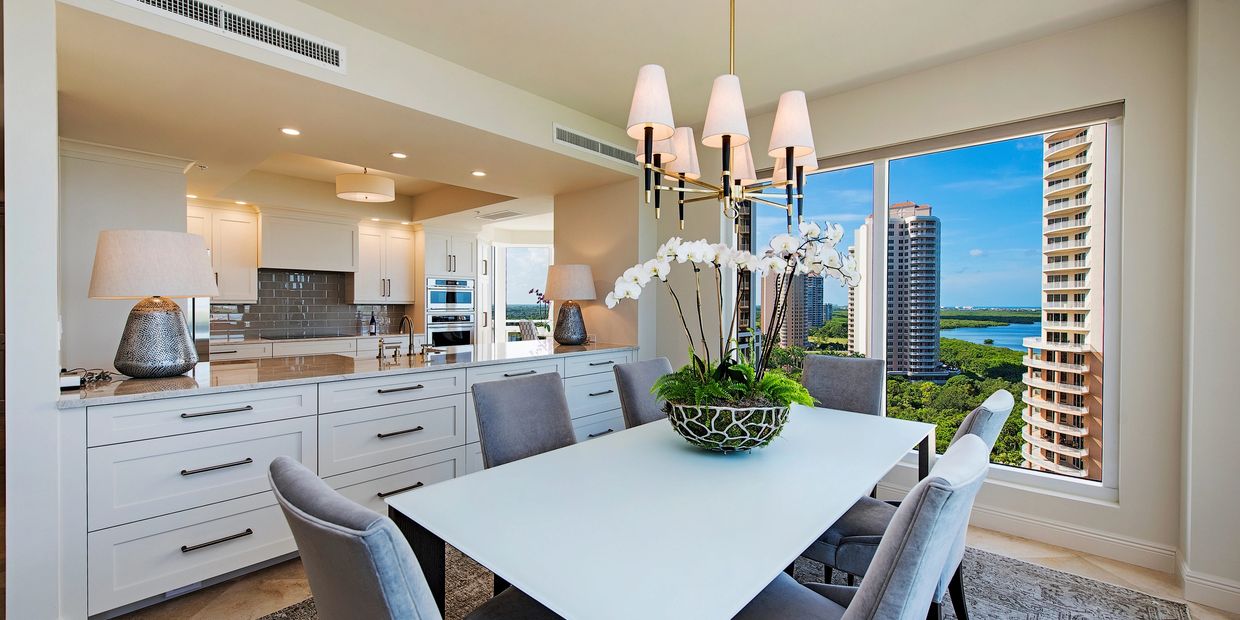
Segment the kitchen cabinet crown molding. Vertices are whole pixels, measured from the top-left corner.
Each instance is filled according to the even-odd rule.
[[[60,156],[134,167],[171,173],[184,174],[197,162],[191,160],[108,145],[65,138],[60,138]]]

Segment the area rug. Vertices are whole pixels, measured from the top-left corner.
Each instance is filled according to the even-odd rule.
[[[1189,620],[1189,614],[1185,605],[1105,583],[975,549],[967,549],[965,561],[966,588],[971,618],[991,620]],[[491,573],[449,546],[448,552],[446,620],[459,620],[489,598],[493,585]],[[313,599],[309,599],[264,617],[260,620],[317,620]],[[795,576],[800,581],[821,581],[824,572],[821,564],[802,558],[796,564]],[[951,604],[946,604],[944,617],[955,619]],[[834,582],[843,584],[843,576],[837,573]]]

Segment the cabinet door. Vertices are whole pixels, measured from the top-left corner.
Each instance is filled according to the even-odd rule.
[[[213,299],[219,302],[253,303],[257,301],[258,237],[258,222],[256,214],[218,210],[212,213],[212,252],[218,281],[219,295]]]
[[[453,274],[449,258],[452,247],[452,237],[447,234],[427,231],[424,235],[425,245],[423,249],[425,273],[429,276],[444,276]]]
[[[385,256],[385,276],[388,280],[388,292],[385,302],[395,304],[413,304],[415,287],[414,276],[414,262],[416,254],[415,237],[412,231],[395,229],[388,229],[386,233]]]
[[[384,260],[384,229],[359,227],[359,257],[357,270],[354,274],[353,303],[385,303]]]
[[[204,238],[205,244],[210,253],[212,246],[212,238],[211,211],[207,209],[199,207],[189,206],[187,209],[187,232],[191,234],[195,234]],[[212,265],[213,269],[217,269],[216,260],[212,252]]]
[[[477,240],[475,236],[461,235],[452,236],[453,276],[472,276],[476,275],[477,253]]]

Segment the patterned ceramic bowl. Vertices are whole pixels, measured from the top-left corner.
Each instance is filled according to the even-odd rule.
[[[723,452],[745,451],[767,445],[779,434],[788,419],[789,407],[740,408],[670,404],[668,419],[677,432],[691,444],[709,450]]]

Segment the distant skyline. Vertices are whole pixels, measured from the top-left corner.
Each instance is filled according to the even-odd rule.
[[[942,281],[941,302],[942,306],[1037,307],[1040,303],[1041,262],[1042,136],[1032,136],[893,160],[889,164],[889,203],[911,201],[932,206],[933,214],[942,220]],[[838,248],[845,253],[857,228],[871,212],[873,197],[873,165],[866,165],[812,175],[806,185],[806,216],[810,219],[842,224],[846,232]],[[770,237],[786,230],[786,220],[780,211],[759,205],[757,228],[758,248],[764,248]],[[835,304],[846,304],[846,290],[835,280],[826,281],[824,301]]]

